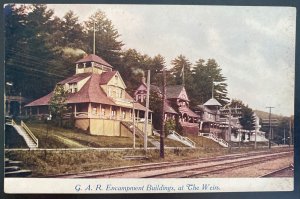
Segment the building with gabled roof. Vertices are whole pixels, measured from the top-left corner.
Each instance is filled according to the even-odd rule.
[[[128,129],[128,123],[133,122],[133,109],[135,115],[137,127],[142,129],[144,124],[143,119],[146,109],[143,105],[134,101],[132,97],[126,92],[126,86],[121,76],[118,71],[114,71],[112,66],[100,57],[96,55],[89,55],[76,62],[76,74],[57,83],[57,85],[62,85],[64,89],[68,92],[66,103],[70,111],[64,115],[64,119],[68,120],[73,113],[75,121],[75,127],[85,130],[90,134],[112,136],[131,136],[130,129]],[[31,115],[40,116],[49,114],[49,103],[53,93],[52,92],[34,101],[25,106],[27,115]],[[149,136],[152,132],[152,114],[150,110],[148,123],[149,127],[147,133]],[[124,124],[125,121],[127,125]]]
[[[164,109],[165,111],[165,120],[178,118],[178,120],[183,128],[184,132],[192,134],[198,134],[199,129],[198,122],[199,116],[195,113],[189,108],[189,103],[190,101],[187,95],[184,85],[170,85],[166,87],[166,101]],[[135,100],[142,103],[146,99],[147,87],[145,82],[145,78],[143,76],[141,85],[137,88],[134,94]],[[150,85],[150,90],[154,91],[160,96],[162,96],[162,88],[154,85]]]

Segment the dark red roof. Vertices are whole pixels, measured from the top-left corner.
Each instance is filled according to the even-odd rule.
[[[64,80],[63,80],[57,84],[75,83],[76,83],[87,77],[91,75],[91,73],[79,73],[81,74],[77,74],[70,77]]]
[[[91,55],[88,55],[74,63],[80,63],[91,62],[95,62],[109,67],[113,67],[102,58],[94,54],[89,54]]]
[[[166,103],[165,107],[163,108],[165,108],[165,112],[174,114],[178,114],[170,105]]]
[[[28,103],[30,104],[25,105],[25,107],[34,106],[39,106],[48,105],[49,102],[52,96],[53,92],[52,92],[48,94],[47,95],[40,98],[36,100],[33,100],[35,101]]]
[[[181,113],[186,113],[188,116],[193,117],[199,118],[200,116],[195,113],[187,107],[180,107],[179,110]]]
[[[70,95],[68,98],[67,103],[80,103],[89,102],[100,103],[104,104],[115,105],[115,104],[112,100],[108,98],[106,94],[102,89],[99,84],[101,77],[101,75],[99,74],[91,74],[91,76],[90,78],[78,92],[70,94]]]
[[[117,72],[118,71],[106,71],[108,72],[104,72],[101,74],[101,78],[99,83],[100,85],[104,85],[108,83],[111,79]]]
[[[76,79],[82,79],[89,76],[91,77],[89,79],[78,92],[74,93],[70,93],[67,99],[66,103],[70,104],[79,103],[87,103],[89,102],[105,104],[118,106],[118,105],[114,103],[112,99],[106,95],[106,94],[102,89],[100,85],[102,85],[99,83],[107,83],[116,73],[116,71],[108,71],[110,72],[105,72],[101,74],[97,74],[87,73],[81,75],[79,74],[75,75],[60,82],[60,84],[67,83]],[[47,95],[32,102],[26,105],[26,107],[35,106],[39,106],[48,105],[49,102],[53,94],[53,92],[52,92]],[[144,106],[139,103],[135,103],[135,109],[144,110],[145,112],[146,108]],[[126,91],[125,94],[125,99],[129,99],[127,100],[133,101],[133,99]]]
[[[137,102],[135,102],[134,105],[135,107],[133,108],[140,110],[146,111],[146,107],[141,104]],[[125,90],[125,99],[130,100],[128,101],[133,101],[134,100]],[[150,109],[148,110],[151,112],[152,112]]]

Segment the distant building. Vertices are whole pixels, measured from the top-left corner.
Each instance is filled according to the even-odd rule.
[[[166,97],[165,116],[165,120],[171,119],[175,120],[177,116],[179,121],[183,128],[184,132],[198,135],[199,128],[198,123],[199,116],[195,113],[189,108],[189,99],[186,92],[184,85],[171,85],[166,87]],[[135,99],[139,102],[143,103],[145,99],[147,91],[147,86],[145,83],[145,79],[143,76],[141,85],[137,88],[134,94]],[[162,98],[162,88],[154,85],[150,85],[150,90],[155,91]]]
[[[75,120],[75,127],[82,129],[93,135],[120,136],[129,136],[131,135],[129,126],[133,120],[133,98],[125,91],[126,86],[118,71],[113,70],[113,67],[99,56],[91,54],[76,62],[76,74],[56,84],[59,85],[63,85],[64,89],[70,91],[66,102],[70,111],[63,117],[67,121],[73,113]],[[53,91],[47,95],[36,100],[26,105],[26,114],[29,115],[40,116],[49,114],[49,102],[53,94]],[[139,103],[134,103],[135,112],[134,113],[137,120],[137,126],[141,129],[143,128],[144,124],[143,120],[146,108]],[[152,134],[152,114],[150,110],[149,116],[148,129],[148,135]]]

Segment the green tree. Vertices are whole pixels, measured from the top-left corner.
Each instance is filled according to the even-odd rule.
[[[208,59],[207,63],[204,59],[199,59],[196,63],[192,71],[192,76],[194,80],[195,80],[191,86],[190,90],[189,95],[191,99],[191,105],[193,106],[204,103],[212,97],[212,87],[214,84],[213,95],[215,99],[216,99],[223,105],[227,104],[229,100],[227,96],[227,87],[226,78],[221,74],[222,70],[221,68],[214,59]]]
[[[241,108],[241,118],[239,118],[239,121],[243,128],[243,129],[250,130],[254,130],[254,128],[255,118],[253,114],[254,114],[253,110],[242,102],[243,101],[239,100],[233,99],[230,105],[231,108]]]
[[[162,99],[161,94],[156,92],[157,91],[150,90],[149,103],[149,107],[153,112],[153,122],[152,122],[155,129],[159,129],[160,130],[162,126],[161,127],[162,115]]]
[[[161,55],[159,54],[155,56],[148,62],[146,69],[145,67],[146,70],[150,70],[151,74],[151,84],[157,85],[158,86],[162,86],[163,84],[163,78],[162,71],[164,67],[165,69],[165,58]]]
[[[49,103],[50,105],[50,111],[52,115],[54,120],[57,122],[58,126],[62,126],[63,115],[67,112],[68,109],[66,101],[67,100],[68,92],[64,89],[63,85],[56,85],[55,90],[54,88],[53,94],[51,98]]]
[[[123,44],[119,39],[120,35],[113,25],[111,21],[106,17],[105,13],[100,10],[99,9],[96,13],[89,17],[89,18],[84,24],[85,39],[83,49],[89,54],[93,52],[94,25],[95,22],[95,54],[102,57],[109,63],[113,66],[116,66],[120,64],[121,46],[122,48]]]
[[[47,6],[40,4],[42,5],[27,5],[19,7],[12,5],[7,5],[5,8],[5,29],[6,32],[5,37],[5,73],[6,81],[12,81],[14,85],[13,89],[16,94],[22,93],[23,96],[31,98],[36,98],[46,94],[52,89],[56,82],[64,78],[64,71],[55,70],[57,66],[61,66],[61,60],[57,57],[58,53],[49,43],[52,30],[53,14],[53,10],[47,10]]]
[[[174,78],[174,84],[177,85],[186,84],[184,85],[189,85],[189,83],[191,83],[192,76],[191,69],[192,65],[186,57],[182,55],[180,55],[171,61],[172,67],[173,66],[171,70],[170,69],[171,74]],[[185,82],[182,81],[184,80]]]
[[[147,66],[149,61],[150,61],[150,57],[146,55],[144,55],[138,52],[134,49],[129,49],[123,52],[122,53],[121,60],[122,64],[119,68],[118,70],[120,73],[122,77],[126,77],[124,80],[127,87],[127,92],[128,90],[129,94],[133,94],[133,93],[141,83],[141,79],[143,75],[147,75],[145,73],[146,64]]]

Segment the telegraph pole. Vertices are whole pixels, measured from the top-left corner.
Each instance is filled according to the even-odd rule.
[[[284,146],[286,143],[286,138],[285,127],[284,130]]]
[[[231,150],[231,143],[230,145],[231,137],[231,108],[229,105],[229,118],[228,119],[229,123],[228,134],[229,134],[228,138],[229,150]]]
[[[265,108],[269,108],[269,150],[271,147],[271,109],[276,107],[272,107],[270,106]]]
[[[133,112],[132,116],[133,120],[133,149],[137,148],[135,146],[136,140],[135,135],[136,137],[136,132],[135,129],[136,131],[135,127],[136,123],[135,125],[136,118],[135,120],[135,104],[134,106],[135,100],[133,100]]]
[[[162,105],[162,112],[161,121],[162,127],[161,127],[162,129],[160,135],[160,157],[163,158],[164,158],[164,141],[165,131],[164,133],[165,129],[164,127],[165,125],[165,109],[166,93],[166,79],[165,68],[163,68],[163,87],[162,96],[163,94],[162,99],[163,97],[162,102],[163,100]]]
[[[95,54],[95,20],[94,22],[93,26],[94,24],[93,37],[93,54]]]
[[[292,123],[291,125],[292,122],[290,118],[289,127],[289,148],[292,143],[292,133],[291,128],[292,130]]]
[[[145,128],[144,143],[144,149],[146,153],[147,151],[147,131],[148,121],[149,107],[149,103],[150,87],[150,70],[148,70],[147,83],[147,90],[146,105],[145,120],[145,126],[144,130]]]

